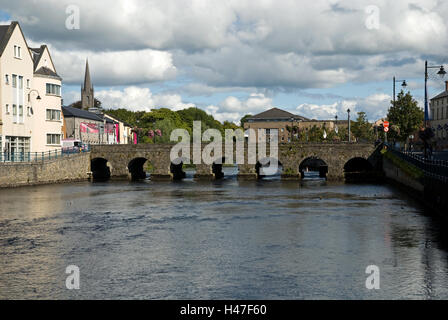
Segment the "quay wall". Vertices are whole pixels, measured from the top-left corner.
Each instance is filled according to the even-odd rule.
[[[68,182],[71,181],[83,181],[89,179],[90,165],[90,153],[81,153],[78,154],[52,160],[27,163],[0,163],[0,188],[6,188],[24,186]]]
[[[431,213],[435,213],[448,222],[448,184],[436,178],[428,177],[423,174],[419,175],[418,169],[414,167],[415,171],[404,168],[386,157],[383,157],[383,171],[388,181],[397,186],[414,198],[418,200],[430,209]]]

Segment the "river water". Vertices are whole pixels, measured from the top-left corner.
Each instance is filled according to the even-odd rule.
[[[234,168],[226,168],[226,179],[214,182],[194,182],[190,173],[183,182],[134,182],[76,183],[0,190],[0,298],[74,299],[361,299],[448,299],[448,264],[445,231],[437,220],[426,215],[422,206],[389,185],[367,185],[333,184],[318,179],[300,182],[283,182],[275,178],[251,182],[237,181]],[[80,290],[67,290],[65,269],[71,264],[80,268]],[[380,290],[366,289],[366,268],[375,264],[380,270]]]

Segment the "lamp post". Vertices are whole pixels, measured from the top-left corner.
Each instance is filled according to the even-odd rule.
[[[31,95],[32,92],[36,92],[37,94],[36,100],[41,100],[41,99],[40,95],[38,91],[39,90],[33,89],[29,91],[29,95]]]
[[[31,104],[30,112],[31,114],[35,113],[33,111],[31,97],[31,93],[36,92],[34,93],[38,93],[37,94],[36,100],[41,100],[40,94],[39,94],[38,90],[34,89],[30,90],[28,94],[29,96],[29,101]]]
[[[394,76],[393,79],[393,102],[395,107],[396,96],[396,92],[395,90],[397,81],[398,82],[402,82],[402,85],[400,85],[404,88],[408,87],[407,86],[406,80],[396,80]]]
[[[428,61],[425,61],[425,86],[424,91],[425,89],[424,95],[425,93],[424,104],[425,102],[424,109],[425,107],[424,114],[424,127],[425,129],[429,127],[429,119],[428,98],[428,93],[427,82],[429,78],[428,71],[428,69],[438,69],[440,70],[436,73],[441,77],[439,78],[443,78],[446,74],[446,72],[443,65],[433,66],[428,66]],[[427,152],[428,146],[427,140],[424,140],[424,157],[426,160],[427,156]]]
[[[294,126],[293,128],[294,124],[294,119],[292,116],[290,120],[291,120],[291,144],[293,141],[293,130]]]
[[[349,109],[347,109],[348,117],[348,141],[350,144],[351,140],[351,131],[350,118],[350,114],[351,110]]]
[[[428,63],[429,62],[425,61],[425,117],[424,121],[425,129],[429,124],[429,119],[428,100],[428,95],[427,82],[429,78],[428,73],[428,69],[438,69],[440,70],[436,73],[442,78],[446,75],[446,72],[443,65],[435,66],[428,66]]]

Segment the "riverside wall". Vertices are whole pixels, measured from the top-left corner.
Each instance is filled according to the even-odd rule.
[[[26,163],[0,163],[0,188],[14,187],[34,185],[58,183],[74,181],[83,181],[89,179],[90,165],[90,153],[87,152],[68,156],[57,159]]]

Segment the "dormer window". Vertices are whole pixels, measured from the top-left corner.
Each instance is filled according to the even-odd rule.
[[[7,73],[5,76],[5,82],[8,86],[9,84],[9,76]]]

